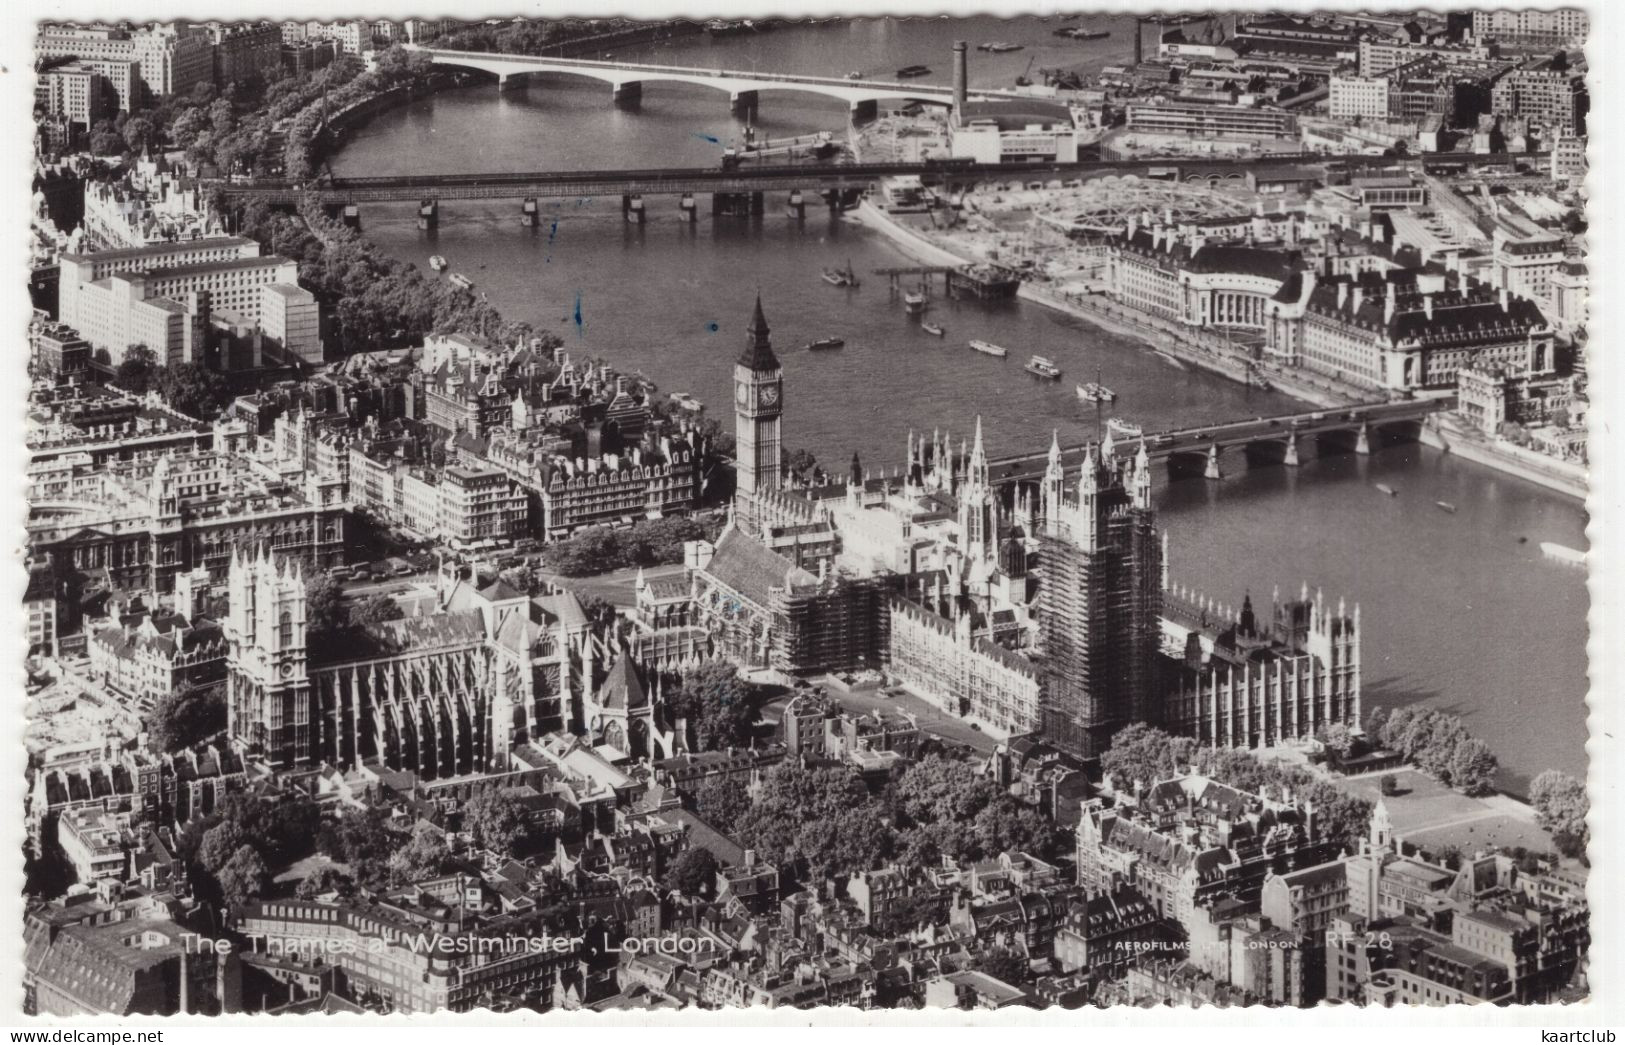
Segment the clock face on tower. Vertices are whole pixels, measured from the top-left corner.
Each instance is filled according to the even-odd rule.
[[[779,396],[779,386],[776,384],[763,385],[760,392],[760,401],[763,406],[773,406],[778,402]]]
[[[739,405],[743,406],[748,404],[749,396],[749,390],[747,386],[741,383],[736,385],[736,400]]]

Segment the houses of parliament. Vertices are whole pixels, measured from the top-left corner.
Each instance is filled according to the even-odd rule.
[[[355,764],[365,759],[432,777],[502,769],[524,745],[561,730],[636,757],[663,757],[686,749],[686,737],[661,700],[668,678],[713,657],[792,678],[871,670],[997,738],[1031,734],[1086,761],[1098,758],[1119,728],[1141,720],[1221,746],[1262,747],[1360,719],[1359,612],[1330,607],[1318,592],[1231,615],[1169,583],[1167,535],[1156,527],[1150,464],[1144,452],[1121,459],[1110,446],[1092,447],[1075,473],[1067,474],[1055,439],[1040,483],[998,489],[989,480],[985,435],[977,418],[969,440],[938,431],[909,436],[902,468],[872,475],[855,456],[845,475],[808,484],[789,479],[783,460],[789,387],[759,298],[735,363],[736,485],[727,523],[716,542],[693,542],[684,577],[637,583],[633,619],[610,625],[589,621],[569,593],[529,596],[497,581],[482,585],[450,582],[405,601],[406,619],[375,630],[365,648],[324,649],[308,637],[301,568],[262,557],[234,556],[229,581],[228,730],[236,745],[281,767]]]

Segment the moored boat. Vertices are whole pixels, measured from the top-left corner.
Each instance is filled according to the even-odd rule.
[[[904,310],[910,314],[917,314],[923,312],[926,306],[926,296],[922,289],[905,292],[903,296]]]
[[[1006,348],[981,340],[971,340],[968,345],[977,352],[1000,358],[1006,358],[1009,352]]]
[[[922,330],[939,338],[945,336],[945,328],[937,324],[929,322],[921,322],[921,328]]]
[[[436,272],[442,272],[449,266],[446,258],[440,255],[433,255],[429,260],[429,264],[432,270]]]
[[[450,282],[459,287],[466,290],[472,290],[474,286],[473,281],[466,276],[459,273],[453,273],[449,278]]]
[[[864,79],[865,74],[862,70],[854,70],[848,72],[846,75],[846,79],[855,81]]]
[[[1543,554],[1547,557],[1569,565],[1585,567],[1587,556],[1585,552],[1554,542],[1541,542],[1540,547]]]
[[[1024,368],[1027,372],[1047,380],[1058,380],[1062,375],[1061,369],[1050,359],[1034,354]]]
[[[805,347],[809,350],[814,351],[841,348],[844,344],[844,339],[836,337],[826,337],[811,342]]]
[[[909,65],[901,68],[897,70],[896,75],[900,78],[916,78],[928,75],[932,72],[928,66],[922,65]]]
[[[1144,434],[1141,425],[1122,419],[1114,417],[1107,420],[1106,425],[1113,435],[1129,439],[1139,438]]]
[[[827,283],[834,286],[841,287],[849,285],[845,274],[833,269],[827,268],[823,270],[821,278]]]

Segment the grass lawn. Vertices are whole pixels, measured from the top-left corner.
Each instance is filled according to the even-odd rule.
[[[1337,782],[1339,787],[1375,802],[1380,797],[1385,801],[1396,834],[1408,842],[1434,850],[1453,844],[1466,854],[1492,846],[1521,846],[1533,851],[1556,851],[1549,835],[1538,826],[1533,810],[1501,795],[1476,798],[1466,796],[1413,769],[1394,772],[1401,793],[1382,797],[1380,787],[1381,773]]]

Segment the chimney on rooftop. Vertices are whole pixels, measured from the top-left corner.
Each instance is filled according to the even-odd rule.
[[[1509,312],[1509,292],[1507,288],[1501,287],[1499,295],[1500,307],[1503,312]]]
[[[963,110],[968,99],[968,49],[966,41],[956,41],[953,46],[953,100],[955,114],[963,118]]]
[[[1396,306],[1396,296],[1395,285],[1390,281],[1386,286],[1386,290],[1384,312],[1384,318],[1385,322],[1391,322],[1393,318]]]

